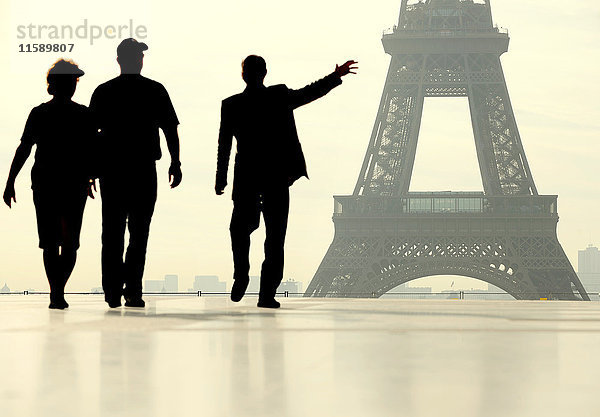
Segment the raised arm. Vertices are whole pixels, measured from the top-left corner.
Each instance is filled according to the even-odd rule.
[[[233,132],[231,124],[228,117],[227,104],[223,102],[221,110],[221,117],[218,142],[218,148],[217,165],[215,187],[215,191],[217,195],[222,195],[227,184],[227,174],[233,138]]]
[[[297,90],[288,90],[288,95],[290,106],[294,109],[311,102],[322,97],[328,93],[334,88],[338,86],[342,83],[341,78],[350,73],[355,74],[354,70],[358,69],[355,65],[357,62],[350,60],[341,66],[336,65],[335,71],[322,79]]]

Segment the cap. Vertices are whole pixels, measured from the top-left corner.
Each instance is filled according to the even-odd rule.
[[[146,50],[148,50],[148,46],[144,42],[139,42],[133,38],[126,38],[118,45],[117,50],[117,56],[121,56],[121,57],[130,55],[138,54]]]
[[[62,59],[55,62],[48,72],[48,76],[64,75],[68,75],[73,76],[78,78],[84,75],[84,71],[79,68],[74,62]]]

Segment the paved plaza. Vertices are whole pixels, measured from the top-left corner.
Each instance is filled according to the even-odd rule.
[[[86,416],[205,416],[362,416],[600,416],[600,302],[543,302],[439,300],[376,300],[281,298],[283,308],[277,311],[257,309],[252,296],[235,305],[224,297],[148,297],[145,310],[126,308],[108,310],[100,296],[66,296],[72,307],[65,311],[48,311],[45,295],[13,295],[0,297],[0,413],[1,417]]]

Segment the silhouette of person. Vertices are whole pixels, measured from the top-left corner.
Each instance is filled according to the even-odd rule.
[[[161,158],[159,128],[163,130],[171,158],[169,177],[171,188],[177,187],[182,179],[179,156],[179,139],[177,129],[179,122],[167,91],[163,85],[140,75],[143,65],[144,51],[148,49],[147,45],[128,37],[117,46],[117,60],[122,71],[119,76],[98,86],[92,95],[90,106],[99,131],[100,161],[99,165],[100,187],[102,202],[102,282],[106,301],[112,309],[121,306],[121,296],[125,297],[125,305],[131,307],[145,307],[142,297],[142,284],[149,230],[157,196],[156,160]],[[129,230],[129,243],[123,260],[125,227]]]
[[[242,77],[248,86],[243,92],[225,99],[222,103],[215,191],[217,195],[223,194],[227,181],[229,159],[234,135],[237,142],[232,197],[234,204],[230,227],[234,266],[234,283],[231,294],[232,302],[240,301],[244,295],[249,282],[249,253],[251,233],[258,228],[262,211],[267,235],[264,244],[265,258],[262,265],[258,307],[277,308],[281,305],[275,300],[276,289],[282,281],[284,262],[284,248],[289,208],[289,187],[303,175],[308,178],[305,161],[297,133],[293,112],[297,108],[320,98],[342,83],[341,78],[356,69],[354,60],[347,62],[322,79],[298,90],[289,89],[285,85],[265,86],[264,79],[267,73],[266,62],[262,57],[251,55],[242,62]]]
[[[43,261],[50,288],[50,309],[63,309],[69,306],[64,297],[64,288],[75,266],[83,214],[87,196],[88,183],[94,175],[89,155],[94,137],[93,125],[89,109],[85,106],[72,101],[79,78],[85,74],[74,62],[61,59],[50,68],[47,75],[48,93],[53,96],[51,100],[32,109],[26,123],[23,135],[12,162],[3,198],[5,203],[10,207],[16,201],[15,184],[16,178],[29,156],[34,145],[36,145],[35,160],[31,173],[33,196],[36,213],[39,242],[39,246],[43,251]]]

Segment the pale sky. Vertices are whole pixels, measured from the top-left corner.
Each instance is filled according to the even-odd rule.
[[[86,18],[89,25],[140,25],[147,27],[144,75],[166,85],[180,120],[183,182],[177,190],[170,190],[167,183],[168,156],[159,161],[159,196],[151,230],[145,279],[162,279],[165,274],[179,274],[180,289],[190,289],[194,275],[214,275],[231,282],[232,268],[228,227],[232,205],[229,192],[220,198],[213,194],[220,100],[245,88],[240,76],[240,61],[250,53],[264,55],[268,65],[267,84],[284,83],[296,89],[325,75],[347,59],[359,60],[359,75],[347,77],[330,95],[295,112],[300,138],[306,155],[310,180],[302,180],[293,186],[286,252],[285,277],[309,283],[333,238],[332,196],[352,193],[369,140],[390,59],[381,46],[381,31],[396,24],[401,0],[369,2],[320,1],[284,2],[277,0],[191,2],[186,0],[85,3],[74,1],[39,2],[2,0],[0,7],[0,46],[6,59],[1,69],[3,99],[0,103],[0,177],[2,190],[30,108],[50,99],[46,92],[45,73],[53,62],[62,57],[71,58],[85,70],[73,100],[87,105],[95,86],[119,74],[115,57],[118,40],[102,38],[90,45],[88,40],[76,39],[73,53],[18,53],[19,44],[38,41],[17,39],[17,25],[81,25]],[[492,2],[495,23],[510,30],[511,44],[502,61],[522,140],[540,194],[559,194],[559,239],[576,269],[577,251],[591,243],[600,244],[599,191],[600,120],[598,70],[600,63],[600,4],[594,0],[572,2],[505,0]],[[428,98],[425,107],[411,191],[482,190],[466,99]],[[48,289],[38,242],[30,182],[33,154],[16,182],[17,203],[12,210],[0,206],[0,287],[5,281],[13,289]],[[100,200],[87,200],[78,263],[67,288],[71,291],[85,291],[100,285]],[[452,280],[464,288],[487,288],[485,283],[454,277],[432,277],[412,284],[433,286],[435,291],[447,288]],[[259,275],[264,235],[261,229],[253,235],[251,275]],[[163,154],[168,155],[163,141]]]

